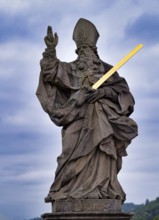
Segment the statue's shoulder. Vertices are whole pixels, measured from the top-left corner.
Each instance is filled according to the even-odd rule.
[[[113,66],[112,65],[101,60],[101,62],[104,68],[105,72],[108,72]]]
[[[106,68],[109,70],[110,69],[113,67],[112,65],[105,62],[101,60],[101,62],[104,66]]]
[[[112,65],[105,62],[101,60],[101,62],[104,68],[105,73],[107,73],[113,66]],[[116,71],[111,77],[111,78],[115,78],[120,76],[119,75]]]

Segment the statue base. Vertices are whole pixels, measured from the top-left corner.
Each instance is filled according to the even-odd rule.
[[[121,200],[113,199],[65,199],[61,200],[57,200],[52,203],[52,210],[53,214],[55,212],[110,212],[108,213],[117,212],[121,212],[121,209],[122,205]]]
[[[125,213],[121,212],[122,203],[121,200],[113,199],[64,199],[62,200],[58,200],[53,202],[52,205],[52,213],[46,213],[42,215],[43,220],[53,220],[57,219],[66,220],[70,219],[73,220],[101,220],[119,220],[130,220],[133,215],[132,213]]]
[[[55,213],[47,213],[42,215],[42,219],[45,220],[58,220],[56,219],[65,220],[130,220],[132,218],[133,214],[123,213],[112,213],[94,212],[80,212],[72,213],[74,212],[66,213],[68,212],[64,213],[59,212]]]

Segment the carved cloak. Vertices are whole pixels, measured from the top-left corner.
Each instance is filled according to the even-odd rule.
[[[37,94],[43,108],[49,115],[52,121],[57,125],[62,127],[62,154],[57,158],[58,166],[56,172],[55,179],[50,189],[49,198],[53,200],[68,198],[117,198],[125,201],[125,194],[117,178],[117,174],[121,168],[122,156],[127,156],[126,149],[131,140],[137,135],[137,124],[128,116],[133,112],[134,101],[125,79],[121,77],[116,73],[107,80],[101,87],[114,89],[119,99],[115,102],[105,97],[93,103],[89,103],[85,102],[82,106],[77,106],[77,100],[84,95],[84,90],[81,89],[81,76],[76,73],[76,61],[69,63],[61,62],[57,59],[54,60],[45,58],[41,62],[41,72]],[[98,75],[88,77],[92,84],[112,67],[104,62],[101,71]]]

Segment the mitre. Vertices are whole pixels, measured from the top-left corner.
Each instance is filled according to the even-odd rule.
[[[87,20],[83,18],[80,18],[77,23],[74,29],[73,35],[73,39],[75,42],[78,48],[84,45],[87,45],[91,47],[96,47],[96,44],[99,37],[99,34],[94,24]]]

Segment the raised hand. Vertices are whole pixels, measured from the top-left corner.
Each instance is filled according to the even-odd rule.
[[[47,31],[47,35],[44,39],[45,43],[48,49],[49,48],[55,48],[57,46],[58,42],[58,36],[56,32],[53,34],[52,27],[50,26],[48,26]]]

